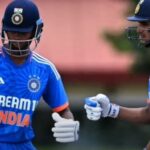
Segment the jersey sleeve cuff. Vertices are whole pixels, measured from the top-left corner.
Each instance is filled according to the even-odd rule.
[[[55,112],[59,112],[62,111],[67,108],[69,107],[69,103],[65,103],[64,105],[51,109]]]

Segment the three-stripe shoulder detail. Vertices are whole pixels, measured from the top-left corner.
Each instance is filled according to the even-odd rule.
[[[38,54],[34,52],[32,56],[33,59],[37,62],[43,64],[51,66],[50,67],[53,71],[57,79],[57,81],[60,77],[60,76],[54,64],[47,59]]]

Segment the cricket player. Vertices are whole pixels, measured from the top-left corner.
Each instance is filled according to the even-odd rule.
[[[52,127],[53,134],[57,142],[67,143],[68,142],[73,142],[79,139],[78,138],[79,122],[74,120],[73,115],[69,108],[69,104],[67,95],[65,90],[60,76],[53,63],[33,51],[37,46],[40,40],[41,35],[43,28],[43,23],[40,17],[38,7],[30,0],[13,0],[6,8],[2,20],[2,25],[1,36],[2,46],[0,52],[0,150],[36,150],[31,141],[33,139],[34,135],[32,127],[32,116],[42,96],[45,101],[50,107],[53,111],[52,117],[55,122],[53,129]]]
[[[108,98],[105,94],[101,94],[101,93],[97,95],[92,97],[86,98],[86,101],[84,107],[86,111],[87,117],[90,120],[99,120],[102,116],[103,118],[110,117],[128,121],[130,122],[139,123],[150,123],[150,79],[149,81],[149,88],[148,90],[149,98],[147,101],[147,105],[146,107],[136,108],[129,108],[120,106],[116,104],[112,104],[110,101],[109,96]],[[134,16],[128,17],[129,22],[130,21],[137,22],[137,26],[133,27],[129,27],[127,31],[128,33],[128,38],[132,40],[138,40],[140,44],[144,45],[146,47],[150,47],[150,0],[140,0],[136,7]],[[145,149],[146,150],[150,150],[150,145],[149,143]]]

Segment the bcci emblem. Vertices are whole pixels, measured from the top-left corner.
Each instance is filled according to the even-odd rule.
[[[13,24],[18,25],[20,25],[23,21],[23,17],[22,12],[23,14],[23,9],[21,8],[15,8],[14,11],[14,13],[11,18]]]
[[[141,5],[144,1],[145,0],[140,0],[140,1],[137,5],[135,10],[135,14],[137,14],[140,10]]]
[[[34,78],[29,79],[28,83],[28,87],[29,91],[34,92],[38,92],[40,88],[40,83],[39,79],[34,77]]]
[[[136,14],[139,12],[140,8],[140,4],[137,4],[135,11],[135,15]]]

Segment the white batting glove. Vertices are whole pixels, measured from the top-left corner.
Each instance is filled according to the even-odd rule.
[[[118,105],[110,103],[110,101],[108,97],[106,95],[102,94],[99,94],[94,97],[90,97],[86,99],[86,103],[84,107],[86,109],[87,117],[88,119],[92,120],[94,119],[89,119],[93,117],[90,117],[95,114],[94,111],[95,110],[99,108],[99,116],[96,118],[97,120],[101,118],[99,117],[109,117],[116,118],[118,116],[120,107]],[[92,109],[91,110],[91,116],[90,116],[88,115],[89,107],[91,108],[92,107],[94,108]],[[93,113],[92,112],[93,109]]]
[[[52,115],[53,120],[57,123],[54,124],[54,127],[52,129],[53,135],[56,139],[57,142],[66,143],[70,142],[74,142],[74,141],[78,140],[79,123],[78,121],[75,121],[71,119],[66,119],[61,117],[58,113],[54,112]]]
[[[86,100],[85,104],[86,103],[84,106],[85,110],[86,110],[87,118],[90,120],[96,121],[100,119],[101,115],[102,108],[101,108],[99,103],[96,101],[95,102],[95,97],[88,97],[90,98],[86,98],[85,102]]]

